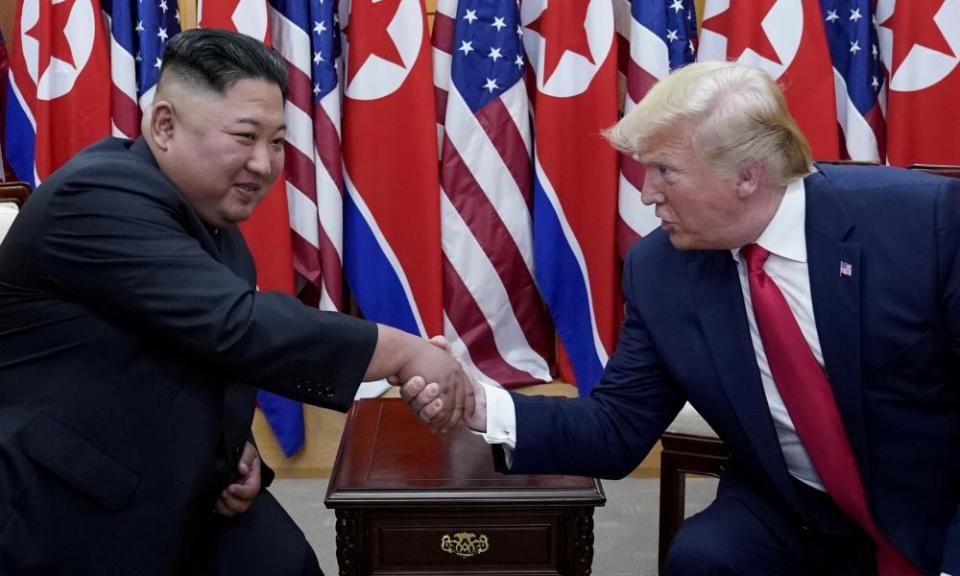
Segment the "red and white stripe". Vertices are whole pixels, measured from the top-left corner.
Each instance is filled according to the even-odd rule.
[[[111,90],[111,134],[116,137],[132,139],[138,137],[140,133],[141,108],[138,104],[137,94],[136,63],[133,55],[117,42],[113,35],[109,33],[110,43]],[[155,90],[155,85],[143,97],[144,106],[151,101]],[[111,29],[111,20],[108,14],[104,11],[105,29],[108,33]]]
[[[656,82],[669,74],[669,55],[662,39],[634,19],[631,14],[631,6],[629,0],[614,0],[619,60],[619,70],[624,87],[623,114],[629,113]],[[640,194],[644,177],[644,170],[641,164],[626,154],[621,154],[618,202],[617,238],[618,253],[623,258],[629,248],[635,241],[659,227],[660,221],[654,213],[654,208],[642,204]]]
[[[287,126],[285,149],[285,180],[292,237],[293,262],[296,272],[319,291],[319,307],[326,310],[340,310],[343,306],[342,263],[342,246],[343,180],[341,150],[341,110],[339,90],[333,90],[314,107],[311,68],[311,48],[310,31],[301,28],[270,6],[270,19],[274,47],[287,59],[289,72],[288,95],[285,111]]]
[[[441,211],[444,282],[444,319],[446,335],[474,376],[509,387],[552,380],[547,359],[551,345],[549,324],[532,276],[533,256],[531,223],[532,179],[530,171],[531,137],[529,119],[529,102],[524,82],[519,82],[475,116],[450,81],[457,0],[438,0],[433,37],[434,76],[441,141]]]

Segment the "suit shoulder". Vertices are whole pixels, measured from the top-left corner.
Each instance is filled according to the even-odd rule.
[[[857,165],[817,164],[817,172],[808,177],[807,181],[815,190],[824,186],[840,194],[849,193],[861,196],[870,195],[898,194],[905,196],[909,194],[921,193],[925,190],[933,191],[949,179],[922,171],[908,169],[897,167],[874,165]]]
[[[140,141],[132,141],[115,138],[105,138],[77,154],[55,174],[62,172],[68,177],[93,179],[119,183],[129,180],[131,186],[143,181],[167,180],[149,154],[149,149]]]
[[[150,203],[173,205],[180,203],[179,195],[171,182],[162,173],[142,141],[132,141],[113,138],[105,138],[80,152],[48,178],[36,191],[35,195],[48,200],[54,196],[71,203],[77,202],[94,205],[103,204],[112,205],[117,204],[117,195],[124,195],[123,205],[130,204],[135,197]]]

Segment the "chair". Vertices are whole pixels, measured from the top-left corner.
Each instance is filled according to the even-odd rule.
[[[688,402],[661,437],[659,537],[658,564],[661,571],[672,541],[685,517],[685,481],[687,473],[720,477],[730,452],[712,429]]]
[[[948,177],[960,178],[960,166],[956,165],[923,164],[922,164],[914,164],[909,167],[909,169],[920,170]]]
[[[0,182],[0,242],[4,238],[18,213],[20,208],[30,194],[30,187],[24,182],[18,182]]]

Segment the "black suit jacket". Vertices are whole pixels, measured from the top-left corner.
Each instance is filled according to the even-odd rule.
[[[283,294],[255,291],[254,264],[238,229],[209,230],[160,171],[145,143],[107,138],[81,153],[39,187],[26,204],[0,248],[0,573],[16,572],[41,561],[69,574],[98,573],[176,574],[192,557],[196,536],[222,488],[232,479],[243,444],[249,438],[256,386],[312,404],[345,411],[351,402],[376,342],[376,325],[343,315],[312,310]]]
[[[826,369],[861,475],[873,517],[885,536],[925,573],[960,573],[960,458],[960,181],[900,169],[826,166],[806,178],[806,238],[812,302]],[[799,489],[788,473],[762,387],[735,264],[729,251],[679,251],[660,230],[638,242],[630,252],[624,271],[626,313],[618,345],[591,397],[572,400],[533,398],[516,395],[517,442],[512,472],[548,472],[621,477],[636,467],[687,399],[730,447],[732,458],[720,486],[755,507],[772,500],[796,513],[797,521],[828,532],[845,530],[830,511]],[[846,263],[851,273],[840,273]]]

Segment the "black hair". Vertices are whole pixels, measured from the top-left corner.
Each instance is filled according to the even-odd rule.
[[[258,79],[277,85],[286,99],[288,73],[285,60],[276,50],[251,37],[239,33],[216,29],[201,29],[197,28],[181,32],[170,39],[166,44],[163,56],[160,75],[161,80],[169,73],[221,95],[235,82],[244,79]]]

